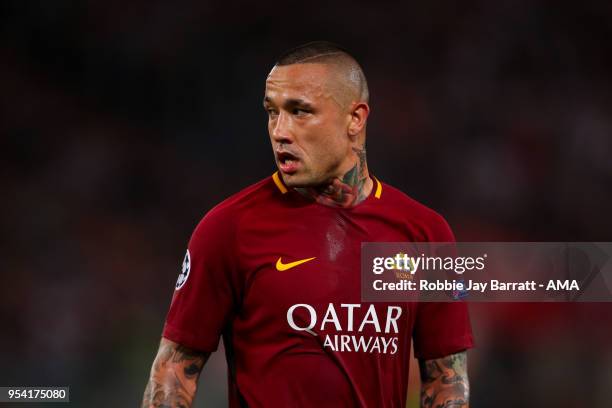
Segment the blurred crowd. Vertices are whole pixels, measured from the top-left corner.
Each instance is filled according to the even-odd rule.
[[[70,385],[75,406],[133,406],[141,396],[188,239],[193,227],[212,205],[275,171],[261,102],[265,78],[279,52],[309,40],[324,39],[343,44],[357,56],[369,80],[372,111],[368,126],[368,164],[376,176],[445,215],[460,241],[612,241],[612,51],[612,5],[588,0],[575,5],[543,0],[495,2],[480,0],[461,2],[340,1],[317,5],[247,2],[81,1],[24,2],[15,0],[0,5],[0,178],[3,196],[0,206],[0,265],[4,284],[0,288],[0,361],[0,385]],[[605,406],[604,392],[612,385],[611,306],[607,304],[505,305],[473,306],[473,321],[478,347],[471,355],[474,406],[545,406],[566,407]],[[204,372],[201,406],[224,406],[224,357],[216,356]]]

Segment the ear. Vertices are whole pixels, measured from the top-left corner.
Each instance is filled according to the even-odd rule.
[[[370,109],[367,103],[363,102],[354,102],[350,112],[350,118],[347,131],[349,135],[352,139],[359,135],[365,127],[367,118],[369,114]]]

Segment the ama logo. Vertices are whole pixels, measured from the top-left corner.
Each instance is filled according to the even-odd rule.
[[[189,250],[187,250],[183,261],[182,266],[181,272],[178,277],[175,287],[175,290],[179,290],[182,286],[183,287],[187,280],[189,276],[191,263]]]

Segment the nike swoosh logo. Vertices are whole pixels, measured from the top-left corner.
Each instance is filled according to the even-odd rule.
[[[279,271],[285,271],[310,261],[316,259],[316,257],[313,257],[300,260],[294,262],[286,263],[287,264],[282,263],[282,257],[279,257],[276,263],[276,269]]]

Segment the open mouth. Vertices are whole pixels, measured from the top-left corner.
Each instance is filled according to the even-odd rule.
[[[287,152],[277,152],[277,157],[280,164],[290,164],[290,163],[298,161],[298,158],[292,154]]]
[[[277,152],[277,158],[280,170],[284,173],[288,173],[289,174],[293,173],[297,170],[299,163],[299,158],[296,156],[288,152]]]

